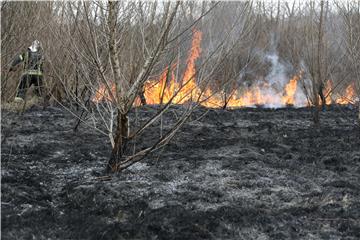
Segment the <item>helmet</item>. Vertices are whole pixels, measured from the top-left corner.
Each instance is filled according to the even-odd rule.
[[[40,47],[40,41],[36,40],[34,40],[32,44],[29,48],[31,52],[35,52],[39,51]]]

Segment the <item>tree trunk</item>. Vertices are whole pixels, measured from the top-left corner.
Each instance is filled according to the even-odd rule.
[[[117,119],[117,125],[116,129],[114,142],[114,146],[112,150],[110,160],[109,159],[107,170],[109,171],[116,172],[123,157],[126,152],[126,148],[128,135],[128,119],[127,115],[123,114],[119,111],[118,110]]]
[[[143,86],[142,89],[142,90],[139,94],[140,99],[141,103],[141,104],[145,106],[147,104],[146,99],[144,94],[145,90]]]
[[[227,107],[227,105],[230,99],[230,98],[229,96],[229,100],[227,95],[225,90],[224,97],[224,103],[222,107],[222,108],[224,111]]]
[[[126,108],[124,100],[124,95],[127,90],[126,85],[123,80],[121,76],[120,69],[120,64],[118,54],[116,41],[117,19],[119,2],[110,1],[108,2],[109,10],[108,16],[109,36],[108,44],[109,48],[109,56],[114,79],[115,84],[116,88],[116,104],[118,108],[117,112],[116,129],[114,139],[114,144],[108,164],[107,169],[109,171],[116,172],[123,157],[125,152],[128,134],[128,121]]]
[[[317,87],[315,86],[313,88],[314,107],[313,112],[313,119],[315,126],[319,126],[320,124],[320,111],[319,96],[318,94]],[[315,83],[313,84],[316,85]]]
[[[320,100],[321,105],[319,105],[319,110],[320,108],[324,109],[326,105],[326,98],[324,94],[324,86],[323,81],[320,81],[319,88],[319,89],[318,93],[321,101]]]
[[[315,107],[314,112],[314,123],[317,127],[320,123],[320,109],[319,98],[320,96],[325,103],[323,96],[323,86],[323,76],[324,78],[323,69],[324,65],[323,64],[323,36],[324,32],[323,28],[324,22],[323,24],[324,6],[324,1],[321,1],[320,8],[320,15],[318,33],[318,43],[317,64],[318,69],[317,74],[317,80],[316,78],[313,84],[314,85],[315,85],[313,89],[314,93],[314,103]]]

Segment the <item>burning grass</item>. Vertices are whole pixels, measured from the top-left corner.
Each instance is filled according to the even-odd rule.
[[[293,76],[285,85],[281,91],[275,89],[271,84],[258,82],[247,88],[241,87],[233,90],[231,94],[226,94],[222,91],[214,91],[211,86],[206,86],[205,89],[199,86],[196,80],[196,62],[201,56],[201,47],[202,33],[194,28],[191,46],[186,63],[186,67],[183,76],[180,80],[176,80],[177,63],[167,67],[162,72],[157,79],[151,79],[146,82],[144,88],[144,96],[148,104],[165,104],[171,101],[175,104],[183,104],[189,102],[198,102],[203,106],[210,108],[222,108],[225,106],[229,108],[254,107],[256,106],[273,107],[284,107],[289,106],[302,107],[311,105],[306,98],[299,84],[304,74],[303,69]],[[328,80],[323,91],[326,98],[326,106],[334,103],[342,105],[355,104],[356,98],[353,84],[349,84],[344,93],[334,96],[332,82]],[[101,84],[92,99],[93,102],[98,103],[102,101],[110,101],[110,96],[104,84]],[[135,106],[140,106],[141,102],[138,97],[135,102]],[[111,91],[115,96],[115,84],[112,84]],[[272,81],[276,82],[276,78]]]

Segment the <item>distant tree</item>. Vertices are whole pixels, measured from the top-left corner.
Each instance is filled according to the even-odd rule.
[[[327,1],[320,1],[319,6],[317,6],[315,2],[310,2],[307,9],[305,21],[302,27],[303,39],[301,46],[303,65],[306,75],[311,81],[311,85],[304,85],[308,87],[307,91],[310,102],[310,104],[314,106],[313,119],[314,123],[318,126],[320,123],[320,114],[321,106],[326,103],[324,92],[325,82],[331,75],[337,62],[329,57],[329,50],[331,47],[328,40],[325,36],[327,34],[326,30],[326,26],[329,12],[328,3]]]
[[[339,41],[339,44],[342,48],[344,50],[349,67],[347,68],[351,78],[354,82],[359,102],[358,103],[358,119],[360,123],[360,1],[346,1],[344,2],[335,2],[338,10],[342,19],[342,23],[340,26],[344,33],[342,36],[342,41]]]

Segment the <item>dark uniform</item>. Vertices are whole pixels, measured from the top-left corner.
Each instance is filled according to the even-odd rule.
[[[16,57],[13,61],[10,70],[13,70],[15,66],[22,62],[23,62],[23,71],[20,82],[17,94],[17,97],[24,99],[27,90],[31,85],[35,85],[35,92],[37,96],[42,96],[43,92],[43,56],[40,50],[34,51],[29,47],[26,52]]]

